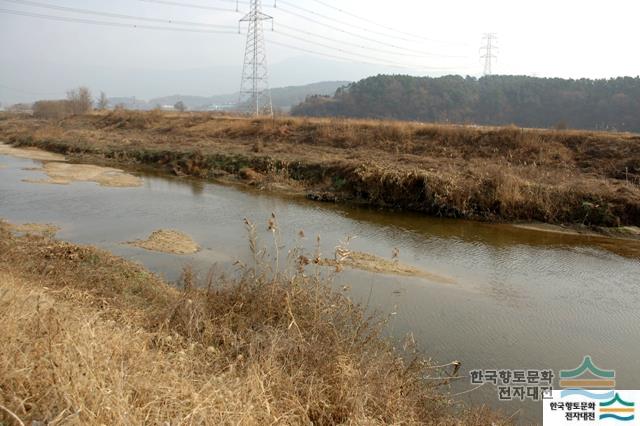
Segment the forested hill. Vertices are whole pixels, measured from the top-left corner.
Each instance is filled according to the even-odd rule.
[[[302,116],[331,116],[412,120],[431,122],[470,123],[492,125],[506,125],[513,124],[525,127],[559,127],[629,131],[640,131],[640,78],[627,77],[605,80],[542,78],[519,76],[492,76],[479,78],[455,76],[448,76],[437,78],[396,75],[380,75],[362,80],[339,89],[333,97],[313,96],[292,109],[292,114]]]

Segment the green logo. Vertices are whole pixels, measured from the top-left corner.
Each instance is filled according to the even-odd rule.
[[[614,419],[620,421],[632,421],[635,417],[635,403],[623,400],[617,392],[614,398],[609,401],[600,403],[600,412],[599,419]],[[613,406],[617,404],[619,406]]]
[[[597,389],[601,388],[606,389],[610,389],[615,388],[615,371],[602,369],[596,366],[590,356],[585,356],[580,366],[571,370],[560,370],[560,387],[567,388]],[[581,377],[589,373],[593,377]]]

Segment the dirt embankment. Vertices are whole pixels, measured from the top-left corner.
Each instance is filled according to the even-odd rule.
[[[603,226],[640,225],[640,136],[614,133],[430,125],[414,123],[315,119],[290,119],[260,120],[204,114],[171,114],[118,111],[113,113],[75,117],[56,122],[10,117],[0,121],[0,138],[17,146],[35,146],[79,158],[96,158],[115,164],[145,164],[177,174],[206,178],[237,177],[257,186],[279,188],[289,185],[307,192],[310,198],[328,201],[348,201],[395,209],[411,210],[439,216],[499,221],[536,221],[555,224],[578,224]]]
[[[451,368],[435,368],[417,354],[399,352],[382,337],[381,326],[367,319],[359,308],[318,279],[300,274],[274,279],[264,270],[248,270],[237,278],[212,277],[201,283],[187,270],[177,290],[142,268],[102,251],[37,236],[14,236],[0,221],[0,334],[3,338],[0,365],[0,422],[49,423],[129,425],[134,424],[318,424],[451,424],[482,425],[488,422],[507,423],[485,408],[465,409],[451,401],[437,379],[451,372]],[[416,362],[403,361],[418,355]]]

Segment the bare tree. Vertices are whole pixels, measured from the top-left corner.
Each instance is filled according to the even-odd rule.
[[[101,110],[105,110],[108,108],[109,102],[109,101],[105,93],[106,92],[101,92],[99,97],[97,101],[97,109]]]
[[[174,106],[175,109],[181,112],[184,112],[187,108],[183,101],[178,101]]]
[[[72,114],[77,115],[85,114],[91,110],[93,105],[92,96],[90,90],[86,87],[80,87],[80,88],[68,91],[67,96]]]

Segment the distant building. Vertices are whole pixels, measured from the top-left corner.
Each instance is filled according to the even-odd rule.
[[[207,111],[227,111],[234,110],[238,108],[238,104],[234,103],[229,103],[225,104],[213,104],[207,105],[204,109]]]

